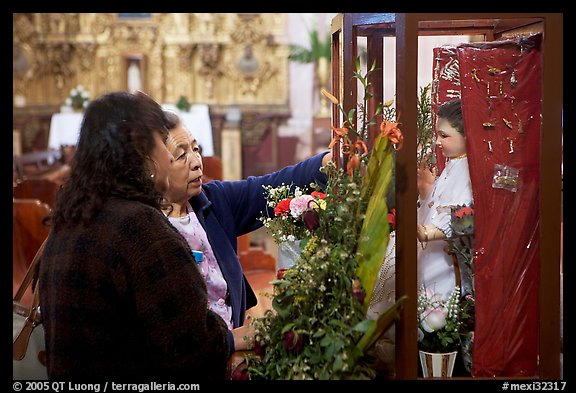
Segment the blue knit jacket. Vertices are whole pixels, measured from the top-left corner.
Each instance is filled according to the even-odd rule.
[[[263,185],[269,185],[276,187],[285,184],[293,184],[300,187],[309,187],[310,183],[314,182],[322,187],[326,186],[326,176],[318,170],[322,164],[322,158],[327,153],[321,153],[297,164],[289,166],[271,174],[256,177],[252,176],[244,180],[234,181],[219,181],[215,180],[205,184],[200,194],[190,199],[190,203],[207,235],[223,275],[228,285],[234,327],[242,326],[244,322],[246,309],[256,304],[256,299],[252,290],[244,278],[242,269],[237,254],[237,237],[253,231],[259,228],[263,225],[259,218],[267,208]]]

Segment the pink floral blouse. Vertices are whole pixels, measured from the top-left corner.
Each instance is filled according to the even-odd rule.
[[[184,237],[192,250],[203,252],[203,258],[201,262],[197,264],[205,280],[208,292],[208,308],[222,317],[231,331],[233,327],[232,320],[232,311],[231,307],[227,302],[228,295],[227,284],[224,278],[207,237],[206,233],[197,218],[191,206],[188,204],[189,215],[181,217],[168,217],[170,221],[174,226]]]

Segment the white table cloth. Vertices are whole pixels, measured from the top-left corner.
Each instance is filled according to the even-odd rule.
[[[213,156],[214,152],[212,130],[208,105],[202,104],[197,104],[192,106],[189,112],[180,112],[176,109],[172,107],[164,106],[165,109],[174,110],[180,116],[185,127],[190,130],[202,148],[202,152],[203,156]],[[49,148],[60,149],[61,145],[76,145],[78,140],[83,114],[84,113],[54,113],[51,119],[50,131],[48,145]]]
[[[77,144],[83,113],[56,113],[52,115],[51,120],[48,147],[52,149],[60,149],[61,145],[77,145]]]
[[[202,156],[214,156],[213,137],[208,105],[204,104],[196,104],[192,105],[189,112],[179,112],[178,110],[174,111],[179,114],[185,127],[189,130],[196,139],[202,148]]]

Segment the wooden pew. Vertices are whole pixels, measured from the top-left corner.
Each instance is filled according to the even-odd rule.
[[[202,157],[203,163],[203,181],[204,183],[208,182],[212,180],[223,180],[223,175],[222,162],[220,158],[215,156]]]
[[[251,286],[257,298],[257,305],[246,311],[249,316],[256,317],[262,317],[267,310],[272,310],[272,303],[273,285],[270,283],[276,278],[276,261],[274,257],[260,246],[250,246],[249,234],[238,237],[238,256],[244,272],[245,277]]]
[[[47,204],[52,208],[54,204],[57,193],[60,189],[60,185],[54,181],[42,178],[28,178],[23,180],[18,180],[15,184],[13,190],[13,197],[19,199],[37,199]]]
[[[62,160],[62,152],[57,149],[50,149],[48,150],[38,151],[24,154],[22,155],[13,155],[13,161],[18,178],[18,179],[22,179],[34,177],[41,177],[49,173],[58,170],[63,165]]]
[[[49,233],[49,228],[43,224],[43,219],[50,213],[50,207],[46,204],[37,199],[19,199],[13,198],[13,295],[16,293],[27,270],[38,249]],[[32,297],[31,288],[29,288],[20,302],[26,305],[31,305],[32,301]]]

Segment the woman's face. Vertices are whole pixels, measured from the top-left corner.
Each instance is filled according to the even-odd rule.
[[[453,158],[463,154],[466,152],[465,138],[458,130],[451,126],[447,119],[439,117],[436,124],[436,128],[438,136],[435,144],[438,145],[442,151],[443,155],[447,158]]]
[[[202,186],[203,165],[199,147],[197,142],[189,131],[181,124],[169,131],[169,136],[166,145],[174,157],[174,164],[171,169],[170,176],[170,186],[168,191],[165,195],[170,202],[183,204],[191,198],[200,194]]]
[[[174,158],[164,142],[162,135],[158,132],[154,133],[155,146],[151,154],[151,158],[153,162],[152,169],[153,179],[156,189],[163,194],[169,189],[169,175],[173,164]]]

